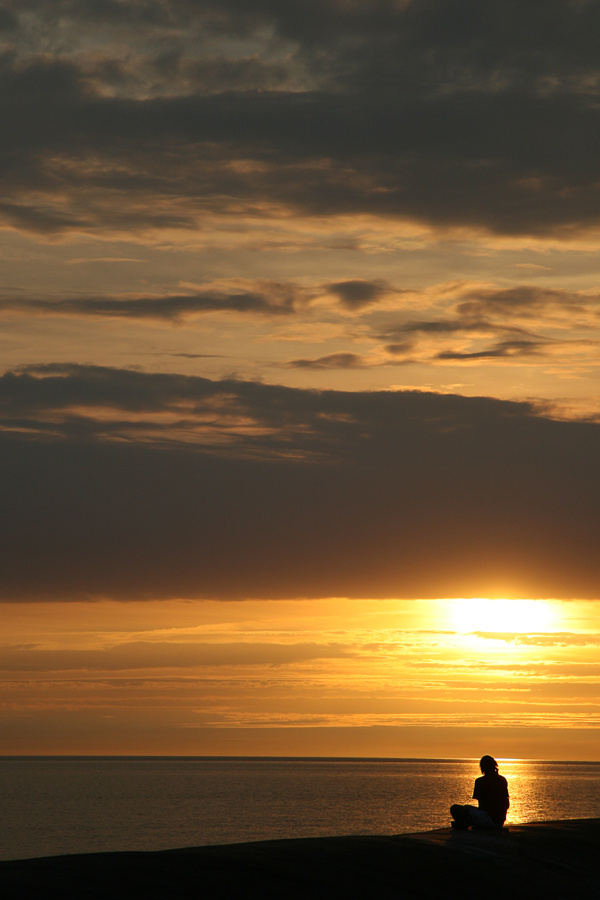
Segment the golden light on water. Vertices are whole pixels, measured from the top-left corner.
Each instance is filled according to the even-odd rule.
[[[462,598],[451,601],[453,624],[457,631],[464,633],[483,632],[541,633],[556,630],[559,626],[559,614],[554,604],[546,600],[514,599]]]

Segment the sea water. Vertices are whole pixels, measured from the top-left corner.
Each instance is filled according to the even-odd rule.
[[[450,804],[470,802],[474,780],[480,773],[475,760],[103,757],[0,757],[0,860],[99,851],[153,850],[187,846],[324,835],[408,833],[448,826]],[[513,760],[500,762],[500,771],[508,778],[511,800],[508,824],[557,819],[600,817],[600,763]]]

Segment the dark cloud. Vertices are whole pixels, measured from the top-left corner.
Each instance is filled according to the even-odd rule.
[[[79,104],[77,110],[51,110],[47,132],[33,137],[46,145],[49,153],[32,159],[28,140],[18,141],[11,132],[10,144],[30,162],[32,179],[48,190],[62,188],[74,207],[69,216],[49,219],[48,228],[84,227],[89,218],[89,227],[193,227],[202,208],[234,213],[274,202],[311,215],[366,213],[411,218],[437,225],[473,225],[507,233],[551,233],[562,226],[593,225],[597,220],[597,198],[590,167],[564,171],[565,147],[556,161],[545,160],[541,145],[535,167],[548,170],[548,186],[538,191],[522,181],[533,162],[518,158],[519,148],[509,149],[503,159],[496,159],[500,137],[494,133],[489,148],[477,145],[488,139],[481,137],[463,148],[464,134],[491,134],[501,119],[507,129],[517,134],[536,127],[525,111],[526,123],[515,122],[514,102],[506,110],[489,108],[503,101],[486,99],[480,110],[467,108],[478,101],[445,100],[444,109],[409,105],[400,98],[386,102],[325,95],[248,93],[236,95],[166,99],[145,102],[97,100]],[[108,203],[104,190],[138,198],[138,209],[123,212]],[[548,108],[546,127],[539,123],[544,144],[551,139],[550,122],[574,116],[568,109]],[[597,143],[581,123],[567,122],[576,142]],[[186,198],[184,209],[152,210],[152,204]],[[17,222],[20,207],[25,228],[31,206],[13,201],[12,221]],[[245,172],[231,165],[239,156],[261,164]],[[86,165],[91,145],[105,163],[97,168]],[[57,167],[55,153],[71,156],[71,164]],[[13,197],[19,190],[14,183],[7,187]]]
[[[0,32],[9,33],[14,31],[18,25],[18,20],[13,11],[12,11],[4,6],[0,6]]]
[[[345,645],[336,643],[320,644],[310,642],[286,644],[255,642],[222,643],[150,641],[132,641],[115,646],[99,649],[71,650],[65,649],[51,650],[28,646],[0,646],[0,670],[11,671],[125,670],[163,667],[170,668],[209,666],[283,665],[308,660],[347,657],[353,655]]]
[[[105,317],[110,318],[150,319],[176,322],[191,316],[212,312],[234,312],[246,314],[285,315],[294,312],[295,293],[292,288],[275,285],[270,292],[250,291],[231,292],[207,290],[191,294],[170,295],[153,297],[120,298],[112,297],[91,297],[69,298],[56,301],[15,298],[0,300],[0,312],[15,312],[24,314]]]
[[[273,89],[282,85],[288,80],[286,68],[283,64],[265,63],[253,57],[239,60],[208,59],[191,63],[182,62],[178,70],[179,81],[183,80],[192,90],[210,93],[235,90],[246,91]]]
[[[224,357],[220,354],[190,353],[184,352],[169,353],[165,350],[165,354],[173,357],[179,357],[187,359],[219,358],[223,358]]]
[[[288,367],[295,368],[324,369],[347,369],[364,368],[366,364],[364,358],[358,354],[347,352],[340,352],[313,359],[299,359],[291,361],[286,364]]]
[[[502,234],[571,235],[599,224],[598,152],[600,145],[600,69],[594,37],[600,26],[599,5],[563,0],[533,0],[529,3],[470,0],[417,0],[401,5],[387,0],[350,4],[335,0],[229,2],[51,3],[31,2],[4,5],[6,23],[20,21],[13,42],[0,61],[0,95],[3,217],[13,227],[50,234],[73,230],[197,227],[204,212],[259,214],[274,204],[312,215],[368,214],[414,220],[440,227],[474,227]],[[363,302],[346,289],[339,296],[349,305]],[[67,33],[76,48],[66,53]]]
[[[408,341],[396,342],[384,346],[385,351],[393,356],[405,356],[413,351],[415,346],[415,342],[411,340],[406,340]]]
[[[404,342],[404,343],[387,345],[384,349],[393,357],[407,357],[403,359],[370,359],[363,355],[350,352],[340,352],[312,359],[304,358],[289,361],[281,365],[286,368],[292,368],[321,370],[344,369],[361,369],[385,366],[395,366],[406,365],[415,361],[407,356],[414,346],[412,342]]]
[[[490,323],[484,322],[466,322],[460,319],[447,319],[445,320],[413,321],[394,327],[393,330],[386,332],[383,337],[389,337],[393,335],[400,335],[420,333],[437,335],[440,334],[452,334],[458,331],[471,330],[478,330],[483,327],[488,328]]]
[[[77,366],[48,366],[1,377],[0,495],[4,526],[0,540],[1,590],[3,598],[107,596],[130,600],[148,597],[419,597],[468,596],[597,597],[600,586],[600,562],[598,557],[600,424],[555,420],[533,404],[415,392],[347,392],[299,390],[255,383]]]
[[[600,16],[596,3],[567,0],[532,0],[526,5],[513,1],[490,0],[484,6],[476,0],[414,0],[400,3],[387,0],[364,0],[360,3],[348,3],[343,0],[254,0],[143,0],[126,4],[113,1],[86,0],[76,3],[65,0],[14,0],[10,6],[51,16],[68,16],[82,23],[92,20],[122,26],[127,23],[154,28],[201,27],[215,34],[246,35],[270,25],[279,36],[293,42],[306,52],[334,51],[342,75],[347,66],[382,79],[384,73],[405,74],[410,64],[420,60],[430,77],[446,75],[446,81],[465,81],[469,75],[475,84],[500,72],[517,84],[525,78],[541,80],[553,75],[551,87],[565,75],[586,72],[598,65],[594,37],[600,26]]]
[[[494,332],[506,330],[506,326],[501,326],[491,321],[482,318],[474,319],[468,314],[459,317],[451,316],[444,319],[410,321],[389,326],[377,335],[382,339],[389,339],[393,337],[401,337],[407,335],[420,334],[443,337],[460,332]],[[511,325],[511,329],[523,331]]]
[[[440,360],[450,360],[459,361],[483,359],[500,359],[507,358],[511,359],[543,355],[544,351],[551,346],[550,342],[527,340],[503,340],[490,347],[483,350],[470,352],[452,351],[441,351],[435,357]]]
[[[582,312],[588,308],[597,308],[600,301],[599,294],[582,293],[524,285],[518,285],[510,288],[469,291],[457,306],[457,313],[464,317],[487,315],[518,316],[531,315],[536,316],[548,310],[562,310],[569,313]]]
[[[376,302],[389,292],[389,287],[384,281],[368,281],[360,279],[357,279],[328,284],[327,289],[338,297],[342,304],[351,310],[360,309],[373,303]]]

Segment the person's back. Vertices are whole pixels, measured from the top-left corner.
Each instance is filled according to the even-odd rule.
[[[501,825],[505,822],[509,805],[508,785],[507,780],[496,769],[485,773],[475,781],[473,796],[478,802],[480,808],[487,812],[494,823]]]

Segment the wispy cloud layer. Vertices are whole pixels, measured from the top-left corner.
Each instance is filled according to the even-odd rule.
[[[230,323],[232,315],[242,320],[266,323],[271,338],[279,337],[278,357],[269,364],[282,369],[344,370],[406,365],[492,364],[536,366],[544,372],[550,364],[592,372],[598,365],[600,341],[600,296],[597,292],[550,289],[522,283],[509,288],[488,284],[431,285],[418,291],[392,285],[384,280],[350,279],[334,283],[237,279],[184,291],[151,295],[135,294],[95,296],[32,297],[18,291],[0,298],[0,315],[26,321],[28,317],[114,320],[196,327],[207,314],[214,322]],[[288,344],[296,326],[306,326],[301,340],[318,347],[325,321],[333,329],[338,349],[333,352],[289,359]]]

